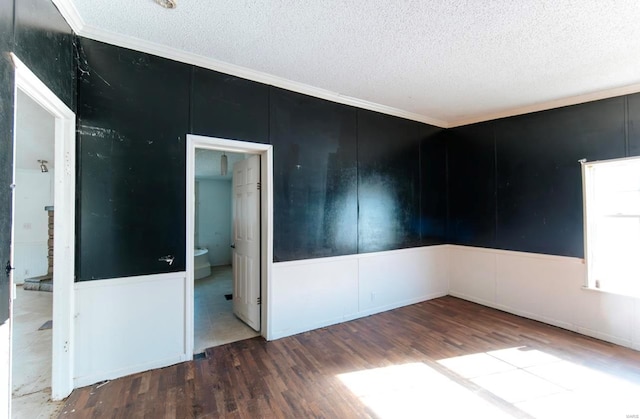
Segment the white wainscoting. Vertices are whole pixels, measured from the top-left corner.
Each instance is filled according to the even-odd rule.
[[[74,388],[147,370],[171,365],[188,359],[185,349],[185,290],[186,272],[173,273],[82,282],[75,284],[76,311],[75,315],[74,376]]]
[[[270,293],[270,317],[268,338],[272,340],[381,312],[403,306],[447,295],[448,291],[448,246],[430,246],[424,247],[365,254],[277,263],[273,263]]]
[[[274,263],[268,292],[269,312],[267,339],[272,340],[450,294],[468,300],[625,346],[640,350],[640,299],[583,289],[585,266],[581,259],[458,246],[443,245],[356,255]],[[186,318],[186,274],[176,273],[75,283],[75,302],[74,388],[138,372],[166,366],[189,359],[186,352]]]
[[[450,286],[449,294],[454,296],[587,335],[634,349],[640,350],[640,299],[598,291],[584,289],[586,267],[582,259],[566,257],[458,246],[449,246]]]
[[[0,323],[0,417],[11,417],[10,411],[11,393],[10,381],[11,373],[10,352],[11,342],[10,337],[11,319],[6,319],[4,322]]]

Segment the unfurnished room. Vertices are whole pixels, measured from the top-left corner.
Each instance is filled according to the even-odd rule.
[[[387,2],[179,0],[0,0],[0,257],[6,272],[0,276],[0,417],[23,418],[355,417],[640,418],[640,4],[624,0],[481,2],[453,0]]]

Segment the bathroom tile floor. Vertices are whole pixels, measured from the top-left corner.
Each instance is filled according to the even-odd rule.
[[[223,266],[221,267],[212,267],[211,275],[195,281],[194,304],[194,353],[199,353],[208,348],[254,337],[260,335],[236,317],[233,313],[233,300],[225,300],[225,294],[231,294],[233,289],[232,266]]]
[[[55,416],[65,402],[54,402],[50,400],[51,368],[51,349],[52,329],[38,330],[44,323],[52,319],[52,306],[53,294],[49,292],[25,290],[19,285],[13,305],[12,375],[12,418],[47,418]]]

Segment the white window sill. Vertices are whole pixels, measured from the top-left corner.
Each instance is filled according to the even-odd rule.
[[[611,294],[627,297],[634,298],[640,298],[640,294],[632,292],[627,292],[616,290],[598,288],[586,286],[582,286],[581,289],[586,291],[590,291],[602,293]]]

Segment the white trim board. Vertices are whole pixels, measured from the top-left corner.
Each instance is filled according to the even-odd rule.
[[[15,54],[11,53],[15,68],[15,89],[25,93],[55,118],[55,143],[54,206],[56,215],[54,219],[54,270],[53,315],[54,325],[52,333],[52,358],[51,397],[55,400],[63,399],[70,394],[73,388],[73,370],[74,332],[73,323],[74,301],[73,291],[75,258],[75,114],[40,80],[30,70]],[[16,106],[15,118],[19,110]],[[16,140],[14,131],[14,145]]]

